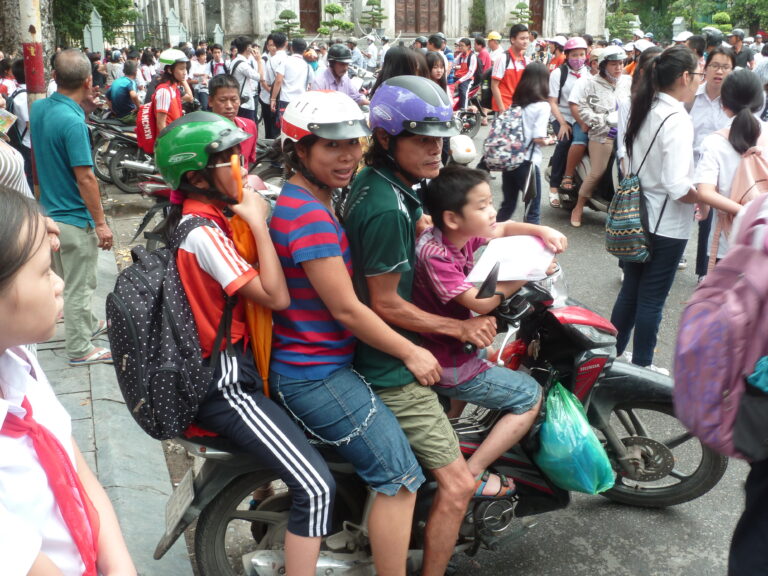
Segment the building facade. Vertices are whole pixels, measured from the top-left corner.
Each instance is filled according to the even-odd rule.
[[[137,38],[160,40],[174,44],[180,41],[195,41],[203,38],[214,39],[214,30],[223,30],[225,43],[241,34],[263,39],[276,27],[275,22],[282,11],[289,10],[296,13],[307,38],[313,38],[324,17],[323,8],[331,0],[277,0],[270,2],[255,0],[137,0],[141,17],[137,23]],[[481,31],[470,30],[470,11],[473,0],[382,0],[382,6],[387,17],[382,26],[385,34],[392,38],[400,36],[407,38],[442,31],[451,39]],[[533,23],[531,27],[546,37],[558,34],[576,34],[589,33],[597,37],[604,34],[605,4],[604,0],[529,0]],[[503,33],[510,25],[510,13],[521,0],[484,0],[486,17],[485,30],[497,30]],[[365,0],[336,0],[345,10],[342,18],[356,23],[356,31],[349,34],[362,35],[366,32],[357,24],[365,8]]]

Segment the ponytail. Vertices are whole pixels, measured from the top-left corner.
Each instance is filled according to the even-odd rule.
[[[625,135],[625,144],[627,151],[631,151],[632,146],[652,107],[659,92],[669,88],[686,72],[695,73],[698,66],[697,56],[688,47],[681,45],[677,45],[666,49],[659,55],[648,62],[647,66],[643,71],[643,81],[632,96],[631,105],[631,110]]]
[[[755,145],[761,133],[761,124],[753,114],[761,111],[763,106],[764,94],[760,80],[752,71],[741,69],[728,75],[723,82],[721,93],[722,106],[734,112],[734,118],[729,133],[729,142],[738,153],[742,154]]]

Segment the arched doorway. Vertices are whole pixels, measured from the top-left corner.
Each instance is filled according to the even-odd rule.
[[[407,34],[417,33],[426,35],[441,30],[443,19],[443,0],[397,0],[395,11],[395,27],[397,31]]]
[[[316,32],[320,25],[321,13],[320,0],[299,0],[299,19],[301,27],[308,32]]]

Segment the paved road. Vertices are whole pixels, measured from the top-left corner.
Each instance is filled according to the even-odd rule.
[[[640,510],[614,504],[599,496],[574,495],[572,505],[565,510],[538,516],[538,524],[499,552],[482,551],[474,558],[458,557],[459,574],[481,573],[500,576],[523,574],[547,576],[712,576],[725,574],[728,543],[743,504],[742,484],[748,469],[742,462],[732,461],[726,474],[717,487],[699,500],[665,510]],[[560,260],[567,277],[571,295],[605,316],[609,315],[620,286],[618,263],[603,249],[603,228],[605,215],[586,211],[581,229],[570,228],[567,211],[550,208],[545,195],[542,207],[542,221],[568,234],[570,247]],[[695,287],[695,276],[692,268],[679,272],[667,304],[654,363],[670,368],[677,322],[684,303]],[[125,196],[109,186],[113,219],[121,222],[114,227],[123,244],[128,240],[140,218],[140,211],[150,204],[137,197]],[[492,183],[498,207],[501,199],[500,178]],[[695,245],[690,245],[687,254],[689,262],[694,262]],[[545,149],[544,166],[553,150]],[[483,131],[475,141],[481,147]],[[515,217],[521,218],[520,207]]]
[[[475,558],[459,557],[459,574],[482,573],[495,575],[588,576],[704,576],[725,574],[730,537],[743,505],[743,484],[748,468],[743,462],[731,461],[725,476],[714,490],[696,501],[664,510],[635,509],[615,504],[601,497],[575,494],[570,508],[536,517],[539,523],[500,552],[481,551]],[[559,229],[569,237],[569,250],[559,259],[568,279],[569,294],[604,316],[609,316],[620,286],[620,275],[616,259],[605,252],[603,242],[604,214],[585,211],[582,228],[570,227],[568,211],[550,208],[545,191],[542,206],[542,223]],[[695,260],[695,235],[687,250],[689,268],[678,273],[665,310],[654,363],[667,368],[671,367],[678,320],[685,302],[695,288],[696,280],[692,264]],[[500,178],[492,181],[497,207],[501,200]],[[545,167],[554,147],[547,147],[543,163]],[[521,218],[522,208],[518,207],[515,218]],[[481,146],[483,131],[475,141]]]

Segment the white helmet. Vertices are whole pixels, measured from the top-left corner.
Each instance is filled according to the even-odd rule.
[[[450,138],[450,151],[453,161],[461,165],[467,165],[475,159],[477,154],[474,142],[467,134],[460,134]]]
[[[347,95],[334,91],[308,91],[289,103],[282,117],[281,130],[281,139],[283,143],[287,140],[296,142],[311,134],[331,140],[341,140],[369,136],[371,132],[367,125],[366,118],[359,106]]]
[[[644,39],[640,39],[634,43],[634,49],[642,53],[649,48],[654,47],[654,45],[651,41]]]
[[[167,49],[162,52],[159,57],[159,62],[164,66],[173,66],[174,64],[183,62],[184,63],[189,62],[189,60],[185,54],[181,50],[175,49]]]
[[[606,61],[622,61],[627,58],[627,54],[621,47],[613,45],[609,45],[603,49],[598,58],[598,63],[599,65]],[[637,44],[635,42],[635,47]]]

